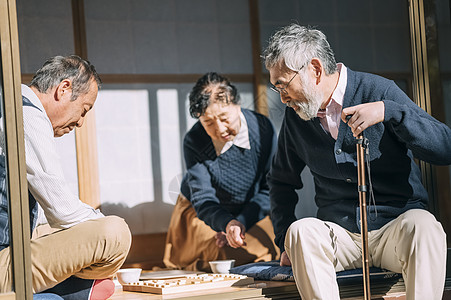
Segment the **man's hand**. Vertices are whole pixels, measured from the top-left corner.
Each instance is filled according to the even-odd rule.
[[[341,119],[350,126],[353,133],[354,137],[356,137],[362,132],[369,127],[373,125],[384,121],[385,107],[382,101],[367,103],[345,108],[342,112]],[[352,114],[352,117],[347,121],[345,117]]]
[[[237,220],[233,219],[227,224],[226,229],[226,237],[229,245],[234,248],[238,248],[246,245],[246,242],[244,241],[245,237],[245,226]]]
[[[223,232],[217,232],[215,236],[216,240],[216,245],[220,248],[221,248],[227,245],[227,241],[226,234]]]
[[[284,252],[282,252],[280,259],[280,266],[291,266],[291,262],[285,250]]]

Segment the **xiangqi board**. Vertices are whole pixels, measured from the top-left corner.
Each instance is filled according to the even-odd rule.
[[[236,286],[236,287],[249,285],[254,283],[254,279],[243,275],[229,274],[200,274],[202,275],[190,276],[183,278],[160,280],[155,280],[141,281],[134,283],[123,285],[123,291],[141,292],[159,294],[168,294],[217,288]]]

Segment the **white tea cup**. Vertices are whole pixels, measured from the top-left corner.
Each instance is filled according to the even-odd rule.
[[[224,260],[210,261],[209,263],[213,273],[228,274],[230,269],[233,268],[235,261],[234,259],[229,259],[231,260]]]
[[[128,284],[136,282],[138,282],[141,274],[142,269],[140,268],[125,268],[117,271],[116,275],[118,280],[121,285]]]

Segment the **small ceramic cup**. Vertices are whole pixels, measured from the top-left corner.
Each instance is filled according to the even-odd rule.
[[[235,262],[236,261],[232,259],[230,260],[224,260],[210,261],[209,263],[213,273],[228,274],[230,269],[233,268]]]
[[[141,274],[142,269],[140,268],[124,268],[126,269],[122,269],[118,270],[116,274],[119,282],[121,285],[128,284],[136,282],[138,282]]]

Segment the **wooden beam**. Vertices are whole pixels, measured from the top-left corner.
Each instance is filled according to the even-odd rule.
[[[187,83],[194,84],[203,74],[102,74],[101,77],[103,83],[123,84],[136,83],[165,84],[166,83]],[[226,77],[231,81],[235,83],[249,83],[253,81],[253,74],[222,74]]]
[[[262,69],[261,54],[260,31],[258,1],[259,0],[249,0],[250,22],[251,33],[252,51],[253,73],[254,92],[255,110],[260,113],[268,116],[269,113],[268,108],[267,95],[267,91],[266,84],[263,79]]]
[[[187,83],[194,84],[203,74],[100,74],[103,83],[108,84],[128,84],[141,83],[156,84]],[[222,74],[230,80],[235,83],[253,83],[254,78],[253,74]],[[27,73],[29,74],[22,74],[22,82],[25,84],[30,83],[34,74]]]
[[[440,70],[437,23],[435,0],[423,0],[424,13],[425,23],[424,23],[426,35],[425,35],[429,82],[430,96],[430,114],[441,122],[446,122],[446,117],[441,74]],[[449,200],[451,196],[450,179],[449,166],[434,166],[433,171],[434,172],[433,183],[435,199],[431,199],[433,202],[433,208],[437,218],[442,224],[447,235],[448,241],[448,245],[451,246],[451,222],[450,218],[451,214],[451,204]]]
[[[96,129],[95,114],[95,108],[94,106],[86,116],[82,127],[76,129],[75,135],[76,141],[77,163],[79,196],[82,201],[95,208],[100,208],[100,191],[99,184],[98,163]]]
[[[74,42],[74,46],[75,54],[85,59],[88,57],[87,49],[86,28],[85,24],[84,5],[84,0],[72,0],[72,12],[73,22]]]
[[[108,84],[127,84],[142,83],[155,84],[188,83],[193,83],[204,74],[100,74],[103,83]],[[222,74],[235,83],[254,83],[254,74]],[[387,73],[374,73],[393,80],[405,80],[409,82],[412,81],[412,77],[411,73],[393,72]],[[30,83],[34,74],[28,73],[25,73],[21,75],[23,84]],[[262,75],[264,86],[269,79],[269,74],[265,72]],[[451,78],[451,73],[447,72],[440,75],[444,78]]]
[[[12,275],[10,279],[15,293],[15,299],[32,299],[31,258],[28,189],[26,171],[22,105],[19,49],[19,42],[17,24],[17,15],[15,1],[11,0],[0,0],[0,44],[1,58],[0,82],[3,91],[0,97],[4,104],[3,111],[6,148],[7,183],[10,231],[10,259]]]
[[[434,0],[409,0],[409,14],[411,37],[412,60],[413,70],[413,87],[414,101],[427,112],[439,120],[445,121],[444,99],[443,98],[440,74],[437,29]],[[448,217],[451,215],[451,206],[448,201],[451,196],[450,186],[449,167],[436,167],[422,161],[420,161],[420,165],[424,184],[429,194],[429,207],[443,226],[447,235],[449,246],[451,243],[451,222]]]
[[[96,128],[94,108],[92,111],[86,115],[83,126],[75,129],[77,159],[79,198],[84,202],[95,208],[100,207],[100,190],[99,185],[98,162],[97,149]],[[84,4],[83,0],[72,0],[73,30],[74,28],[74,44],[75,54],[85,59],[88,57],[84,8]]]

